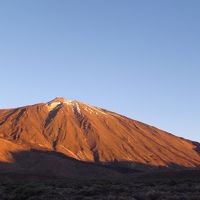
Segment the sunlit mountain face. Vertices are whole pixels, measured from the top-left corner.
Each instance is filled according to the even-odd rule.
[[[64,162],[65,156],[70,159],[70,162],[75,161],[81,162],[108,165],[115,163],[121,163],[130,169],[144,167],[159,167],[174,168],[178,167],[195,168],[200,166],[200,156],[198,152],[199,148],[199,143],[191,141],[178,137],[154,127],[101,108],[96,107],[74,100],[67,100],[63,98],[56,98],[50,102],[37,104],[13,109],[4,109],[0,110],[0,158],[1,163],[14,163],[18,160],[23,163],[23,156],[20,157],[20,153],[25,156],[26,162],[31,163],[30,166],[39,165],[43,160],[48,160],[48,165],[56,164],[57,169],[62,165],[65,166]],[[11,168],[23,170],[20,164],[13,164]],[[34,162],[37,156],[38,151],[41,159]],[[31,152],[30,156],[27,152]],[[48,152],[48,159],[46,156]]]

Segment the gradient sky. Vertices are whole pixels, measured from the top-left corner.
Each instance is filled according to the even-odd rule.
[[[0,107],[5,108],[50,101],[58,95],[70,99],[75,99],[114,111],[135,119],[145,122],[183,137],[200,141],[200,0],[83,0],[0,0],[0,86],[1,90]]]

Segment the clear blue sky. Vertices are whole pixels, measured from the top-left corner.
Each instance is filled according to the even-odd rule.
[[[183,137],[200,141],[200,0],[194,0],[83,0],[0,0],[0,85],[1,91],[0,108],[14,107],[41,102],[46,102],[57,96],[62,96],[69,99],[77,99],[84,102],[111,110],[158,127]]]

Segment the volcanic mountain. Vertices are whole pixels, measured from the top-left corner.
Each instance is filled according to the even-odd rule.
[[[40,162],[47,161],[47,166],[56,165],[57,170],[64,162],[64,157],[59,157],[58,155],[66,156],[70,160],[72,167],[74,161],[79,162],[83,165],[88,162],[93,163],[101,163],[105,164],[116,163],[126,163],[131,168],[143,165],[147,166],[172,168],[176,166],[190,168],[199,167],[200,163],[199,143],[191,141],[178,137],[154,127],[101,108],[95,107],[75,100],[71,101],[60,98],[56,98],[48,103],[43,103],[12,109],[0,109],[0,169],[16,169],[23,171],[20,163],[25,162],[23,166],[30,166],[36,165],[41,168]],[[38,151],[41,158],[34,161],[37,153]],[[21,161],[15,165],[17,159]],[[65,166],[70,166],[69,162]],[[85,167],[80,166],[81,170]],[[48,153],[48,157],[44,156]],[[22,160],[25,156],[25,161]]]

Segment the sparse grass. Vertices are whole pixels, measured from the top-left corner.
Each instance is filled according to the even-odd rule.
[[[105,200],[200,200],[200,177],[188,179],[183,177],[174,180],[166,177],[157,179],[157,178],[146,179],[145,177],[141,178],[132,178],[120,180],[63,180],[33,181],[23,181],[25,182],[14,180],[4,181],[0,181],[0,199],[3,200],[71,200],[90,200],[94,199]]]

